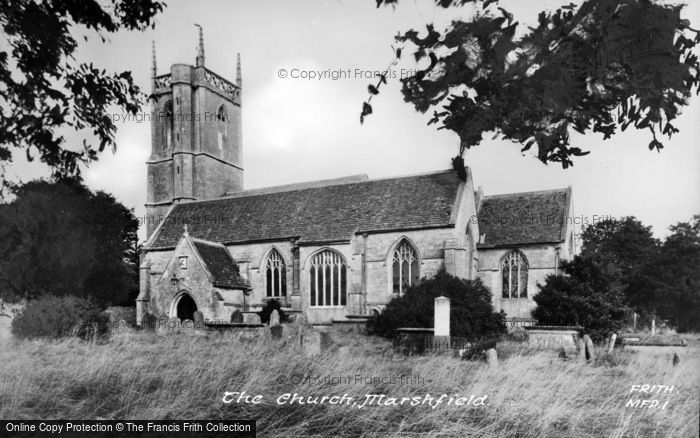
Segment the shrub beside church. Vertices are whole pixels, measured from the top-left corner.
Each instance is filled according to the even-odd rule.
[[[408,288],[404,294],[391,300],[383,311],[368,320],[368,333],[392,338],[395,329],[405,327],[434,328],[434,301],[436,297],[444,296],[450,299],[450,331],[452,336],[478,339],[498,336],[506,332],[505,313],[494,311],[491,293],[479,279],[467,280],[450,275],[445,270],[441,270],[432,278],[423,280],[417,284]]]

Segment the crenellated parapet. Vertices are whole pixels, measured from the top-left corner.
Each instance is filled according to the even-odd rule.
[[[241,105],[241,87],[233,83],[213,72],[203,67],[197,67],[178,65],[171,74],[160,75],[153,78],[155,94],[166,94],[171,92],[171,85],[175,83],[182,82],[190,83],[194,87],[203,86],[218,94],[230,100],[237,105]],[[184,66],[188,71],[182,72]]]

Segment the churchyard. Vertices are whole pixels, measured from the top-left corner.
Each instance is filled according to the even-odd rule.
[[[609,355],[601,345],[594,361],[562,356],[555,350],[535,348],[522,339],[504,337],[496,346],[498,362],[489,364],[485,359],[462,360],[449,354],[402,355],[386,339],[329,327],[322,336],[317,329],[296,322],[252,331],[138,330],[122,327],[103,340],[87,341],[71,338],[60,340],[6,340],[0,365],[0,418],[170,419],[191,418],[224,419],[256,418],[260,436],[362,436],[385,436],[388,430],[395,436],[417,432],[424,436],[494,436],[549,437],[650,436],[693,437],[698,435],[697,417],[700,389],[700,373],[695,366],[700,358],[700,335],[683,335],[688,344],[681,352],[676,366],[667,352],[634,352],[617,348]]]

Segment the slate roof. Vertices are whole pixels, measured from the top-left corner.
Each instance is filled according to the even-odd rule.
[[[527,244],[563,242],[565,237],[567,218],[571,201],[571,188],[488,196],[484,197],[480,204],[478,215],[479,232],[481,237],[477,247],[484,248]]]
[[[190,238],[193,245],[212,276],[212,284],[216,287],[231,289],[250,289],[249,285],[240,275],[238,267],[225,246],[213,242],[209,242],[198,239]]]
[[[356,233],[364,233],[453,226],[452,214],[456,207],[460,187],[463,183],[453,170],[434,173],[383,179],[359,181],[298,189],[255,193],[242,192],[233,196],[211,200],[176,204],[150,241],[149,249],[173,248],[182,234],[183,225],[187,224],[191,236],[225,244],[294,238],[298,238],[301,243],[339,241],[347,241]]]

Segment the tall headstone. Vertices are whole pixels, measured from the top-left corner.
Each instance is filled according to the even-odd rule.
[[[435,298],[434,304],[434,337],[442,337],[449,338],[450,334],[450,299],[446,297],[443,296]]]
[[[275,309],[271,312],[269,322],[270,327],[271,326],[275,326],[280,324],[280,318],[279,313],[277,309]]]
[[[498,367],[498,362],[497,351],[492,348],[487,350],[487,356],[488,362],[491,367]]]
[[[595,351],[593,342],[589,335],[584,335],[583,340],[585,344],[586,355],[586,359],[590,361],[594,361],[595,359]]]
[[[614,349],[617,337],[617,335],[616,333],[612,333],[610,338],[607,351],[608,354],[612,354],[612,353]]]
[[[579,361],[581,362],[585,362],[586,358],[586,349],[584,340],[581,337],[578,341],[578,345]]]

